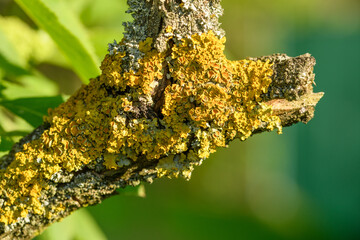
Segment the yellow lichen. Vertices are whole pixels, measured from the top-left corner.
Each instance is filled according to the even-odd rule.
[[[102,74],[99,78],[91,79],[89,85],[84,86],[65,103],[61,104],[58,108],[49,111],[49,115],[44,120],[51,126],[37,139],[25,144],[21,152],[16,153],[14,161],[4,170],[0,171],[0,195],[6,200],[0,210],[0,222],[7,224],[15,222],[17,218],[26,216],[30,212],[51,217],[52,212],[62,211],[63,207],[48,210],[39,200],[42,192],[48,188],[48,183],[53,176],[61,170],[69,172],[76,171],[98,159],[103,159],[106,169],[118,169],[140,159],[149,160],[160,159],[157,166],[158,176],[182,176],[189,178],[194,166],[199,164],[219,147],[223,147],[234,138],[246,139],[264,122],[269,130],[279,126],[279,118],[273,115],[271,110],[267,105],[261,104],[261,94],[266,92],[271,80],[272,70],[270,62],[253,61],[249,60],[233,61],[227,60],[223,52],[225,39],[218,39],[211,31],[200,35],[195,35],[190,39],[183,39],[171,47],[171,59],[153,49],[151,37],[139,43],[139,50],[146,54],[139,62],[140,67],[137,72],[123,70],[122,63],[125,53],[119,52],[113,55],[107,55],[101,65]],[[169,83],[164,90],[164,103],[157,117],[136,116],[139,112],[139,105],[153,107],[153,94],[158,82],[164,78],[168,79]]]
[[[173,32],[173,27],[171,26],[167,26],[165,30],[166,33],[170,33]]]
[[[151,50],[153,41],[153,39],[149,37],[147,38],[146,39],[146,40],[139,43],[139,49],[140,51],[145,53]]]
[[[116,155],[108,153],[105,153],[104,156],[104,166],[108,169],[117,169],[118,167],[117,163],[116,162],[116,157],[117,159]]]

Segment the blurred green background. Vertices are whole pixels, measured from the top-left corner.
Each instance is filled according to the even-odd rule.
[[[360,239],[360,107],[359,102],[360,76],[360,0],[305,0],[299,1],[223,0],[224,15],[221,20],[227,36],[226,53],[230,59],[242,59],[248,56],[260,56],[279,52],[294,56],[309,52],[317,59],[315,91],[324,91],[325,95],[316,108],[315,118],[306,125],[300,124],[283,130],[285,134],[267,133],[252,137],[245,142],[235,141],[226,149],[220,149],[194,171],[191,181],[187,182],[181,179],[160,179],[151,185],[145,184],[146,197],[142,198],[128,192],[105,200],[102,204],[78,211],[70,217],[53,226],[37,239],[214,239]],[[64,96],[71,94],[81,85],[81,77],[47,33],[39,28],[13,0],[0,0],[0,62],[1,98],[7,100],[29,97]],[[42,0],[59,18],[61,23],[82,41],[98,67],[106,52],[108,43],[122,38],[122,21],[131,19],[123,13],[126,9],[125,0]],[[34,129],[29,123],[16,116],[4,106],[0,106],[0,129],[1,135],[0,150],[5,151],[22,135]]]

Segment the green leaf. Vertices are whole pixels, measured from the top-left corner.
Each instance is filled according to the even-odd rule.
[[[0,30],[0,67],[4,70],[6,74],[9,74],[15,76],[28,75],[31,73],[30,72],[22,67],[20,57],[19,57],[17,52],[12,44],[7,38],[1,29]]]
[[[16,131],[11,131],[3,133],[0,134],[3,136],[10,137],[14,137],[18,136],[22,137],[27,135],[31,132],[25,131],[20,131],[14,130]]]
[[[72,66],[74,70],[80,77],[84,83],[88,82],[89,78],[94,77],[100,74],[100,71],[95,61],[91,52],[81,41],[77,36],[77,35],[68,30],[59,20],[59,18],[46,6],[42,0],[15,0],[24,11],[42,28],[49,34],[56,43],[61,50],[68,59]]]
[[[0,82],[0,101],[4,96],[3,95],[3,91],[7,88],[4,86],[3,85],[1,80]],[[0,73],[0,81],[1,79],[2,78],[1,73],[0,71]]]
[[[15,48],[11,42],[7,37],[5,33],[4,33],[2,29],[0,29],[0,53],[3,57],[3,58],[7,59],[8,62],[11,62],[17,65],[21,65],[20,60],[20,58]]]
[[[95,62],[97,66],[101,63],[95,53],[94,47],[90,41],[87,29],[84,26],[79,17],[79,14],[74,14],[72,3],[67,1],[61,0],[42,0],[45,5],[52,11],[53,11],[58,18],[59,22],[77,38],[84,46]],[[71,1],[73,2],[79,2],[78,1]],[[103,45],[106,46],[108,45]]]
[[[3,128],[0,123],[0,152],[5,152],[10,150],[14,143],[10,136],[8,134]]]
[[[43,116],[47,114],[48,108],[54,108],[60,105],[63,101],[62,96],[56,96],[54,97],[50,97],[28,98],[22,98],[13,100],[5,101],[0,101],[0,105],[1,105],[18,116],[22,118],[34,127],[41,125],[43,121]]]
[[[12,138],[5,136],[1,136],[0,134],[0,152],[6,152],[10,150],[14,143],[11,139]]]
[[[17,65],[12,63],[9,61],[0,53],[0,68],[2,68],[5,72],[5,74],[8,74],[13,76],[17,76],[30,75],[30,72],[27,70]]]
[[[23,67],[37,65],[43,62],[59,65],[70,65],[63,54],[59,53],[59,50],[55,43],[48,34],[41,29],[35,29],[16,16],[0,16],[0,33],[3,37],[0,36],[0,53],[3,54],[6,59],[15,64]]]
[[[16,81],[3,81],[0,85],[4,86],[3,95],[7,100],[11,100],[20,98],[45,97],[57,95],[59,91],[57,84],[35,71],[32,73],[35,75],[28,75],[16,78]]]
[[[56,223],[47,228],[46,231],[39,236],[34,239],[38,240],[75,240],[73,239],[82,240],[107,240],[104,234],[99,227],[96,222],[86,209],[80,209],[75,212],[70,216],[58,223]]]

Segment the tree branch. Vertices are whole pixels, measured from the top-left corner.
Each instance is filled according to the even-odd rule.
[[[9,154],[0,159],[0,239],[28,239],[39,233],[47,226],[65,217],[79,208],[100,203],[104,199],[115,194],[115,189],[138,184],[142,181],[151,183],[155,178],[182,176],[189,179],[194,166],[200,165],[217,147],[225,146],[235,138],[244,140],[252,134],[292,125],[300,121],[306,123],[313,117],[315,106],[324,93],[313,93],[312,85],[314,79],[313,68],[316,60],[308,54],[293,58],[283,55],[275,55],[238,61],[228,61],[223,54],[224,33],[219,27],[218,17],[223,13],[218,0],[201,0],[192,2],[183,0],[127,0],[135,21],[125,24],[126,33],[122,42],[109,44],[109,52],[102,64],[102,74],[83,87],[65,103],[50,112],[44,123],[14,146]]]

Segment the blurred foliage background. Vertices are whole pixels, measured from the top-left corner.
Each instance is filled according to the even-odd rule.
[[[226,53],[230,59],[240,59],[250,56],[260,56],[279,52],[294,56],[309,52],[317,59],[315,91],[324,91],[325,95],[318,105],[315,114],[315,118],[306,125],[301,124],[285,129],[283,135],[268,133],[255,136],[244,142],[234,141],[228,149],[220,149],[194,171],[191,181],[161,179],[150,185],[145,185],[146,197],[142,198],[136,193],[142,189],[119,190],[120,195],[106,200],[100,205],[81,210],[45,231],[38,239],[218,239],[360,239],[360,110],[358,97],[360,86],[359,68],[360,64],[360,0],[305,0],[299,1],[223,0],[224,15],[221,19],[227,36]],[[56,106],[88,79],[87,74],[97,74],[101,59],[105,56],[108,43],[122,38],[122,21],[132,19],[125,13],[126,7],[125,0],[61,0],[0,0],[0,151],[4,154],[20,137],[29,132],[39,123],[47,107]],[[39,15],[30,5],[34,2],[43,3],[49,13]],[[53,29],[62,25],[64,33],[59,35]],[[76,56],[89,62],[75,61]],[[79,47],[66,48],[68,43]],[[40,23],[45,19],[50,19],[48,23]]]

